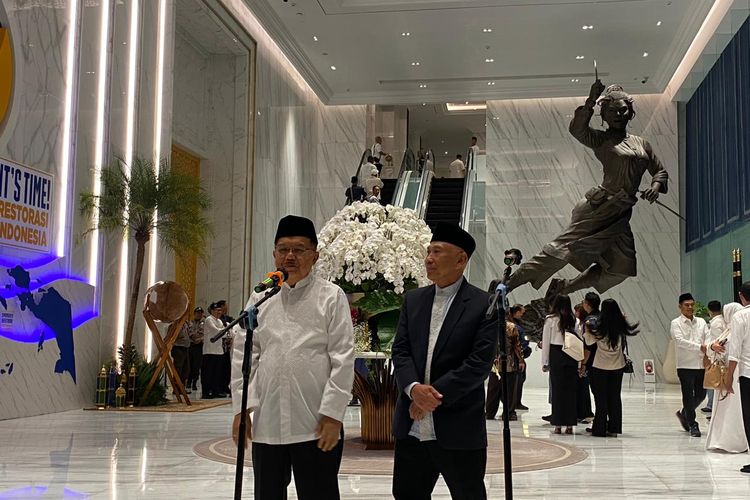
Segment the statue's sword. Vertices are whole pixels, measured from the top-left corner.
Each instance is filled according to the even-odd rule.
[[[687,219],[686,219],[679,213],[658,200],[657,199],[654,203],[660,206],[675,215],[682,220],[686,222],[687,222]],[[640,191],[641,197],[643,199],[644,199],[645,191]]]

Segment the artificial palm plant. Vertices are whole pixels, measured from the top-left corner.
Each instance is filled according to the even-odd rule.
[[[134,238],[136,243],[136,256],[126,323],[124,346],[131,346],[136,311],[139,300],[146,246],[156,230],[161,247],[180,258],[195,255],[205,259],[207,241],[212,232],[204,211],[210,206],[210,196],[201,188],[199,179],[170,165],[166,160],[161,160],[157,174],[153,161],[135,158],[128,170],[120,159],[115,164],[101,171],[102,194],[98,196],[89,192],[80,193],[80,211],[92,224],[83,235],[98,229],[106,233],[120,233]]]

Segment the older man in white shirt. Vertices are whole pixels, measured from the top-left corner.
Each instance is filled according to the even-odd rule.
[[[693,437],[700,437],[701,433],[695,417],[695,411],[706,396],[706,391],[703,387],[704,370],[703,359],[706,349],[705,343],[708,333],[708,328],[704,319],[694,317],[695,301],[690,293],[684,293],[679,298],[679,308],[682,315],[671,321],[671,335],[675,342],[677,370],[682,392],[683,408],[675,413],[683,429]]]
[[[297,496],[301,499],[339,499],[338,474],[343,448],[343,434],[342,423],[351,394],[354,371],[353,329],[348,302],[341,288],[312,273],[312,268],[318,258],[316,233],[312,221],[303,217],[287,216],[279,222],[273,254],[277,268],[284,268],[289,275],[280,292],[259,308],[258,327],[254,331],[247,411],[252,413],[252,433],[249,425],[246,439],[253,438],[252,457],[254,468],[254,493],[256,499],[284,499],[293,472]],[[233,437],[237,443],[241,411],[242,363],[245,339],[244,331],[235,337],[232,363]],[[257,293],[250,296],[248,308],[264,295]]]
[[[732,383],[735,370],[739,368],[739,381],[743,421],[746,438],[750,443],[750,281],[742,284],[739,294],[739,299],[744,308],[733,315],[730,326],[732,333],[728,351],[729,366],[725,378],[725,386],[729,388],[729,392],[733,394]],[[744,473],[750,473],[750,464],[741,467],[740,471]]]

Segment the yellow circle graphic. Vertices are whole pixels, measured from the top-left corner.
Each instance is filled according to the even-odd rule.
[[[12,97],[13,81],[13,61],[12,46],[9,31],[4,28],[0,28],[0,132],[3,129],[10,107]]]

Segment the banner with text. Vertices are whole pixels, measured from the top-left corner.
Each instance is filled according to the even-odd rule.
[[[52,244],[51,210],[54,183],[52,175],[41,171],[0,158],[0,244],[40,252],[49,252]]]

